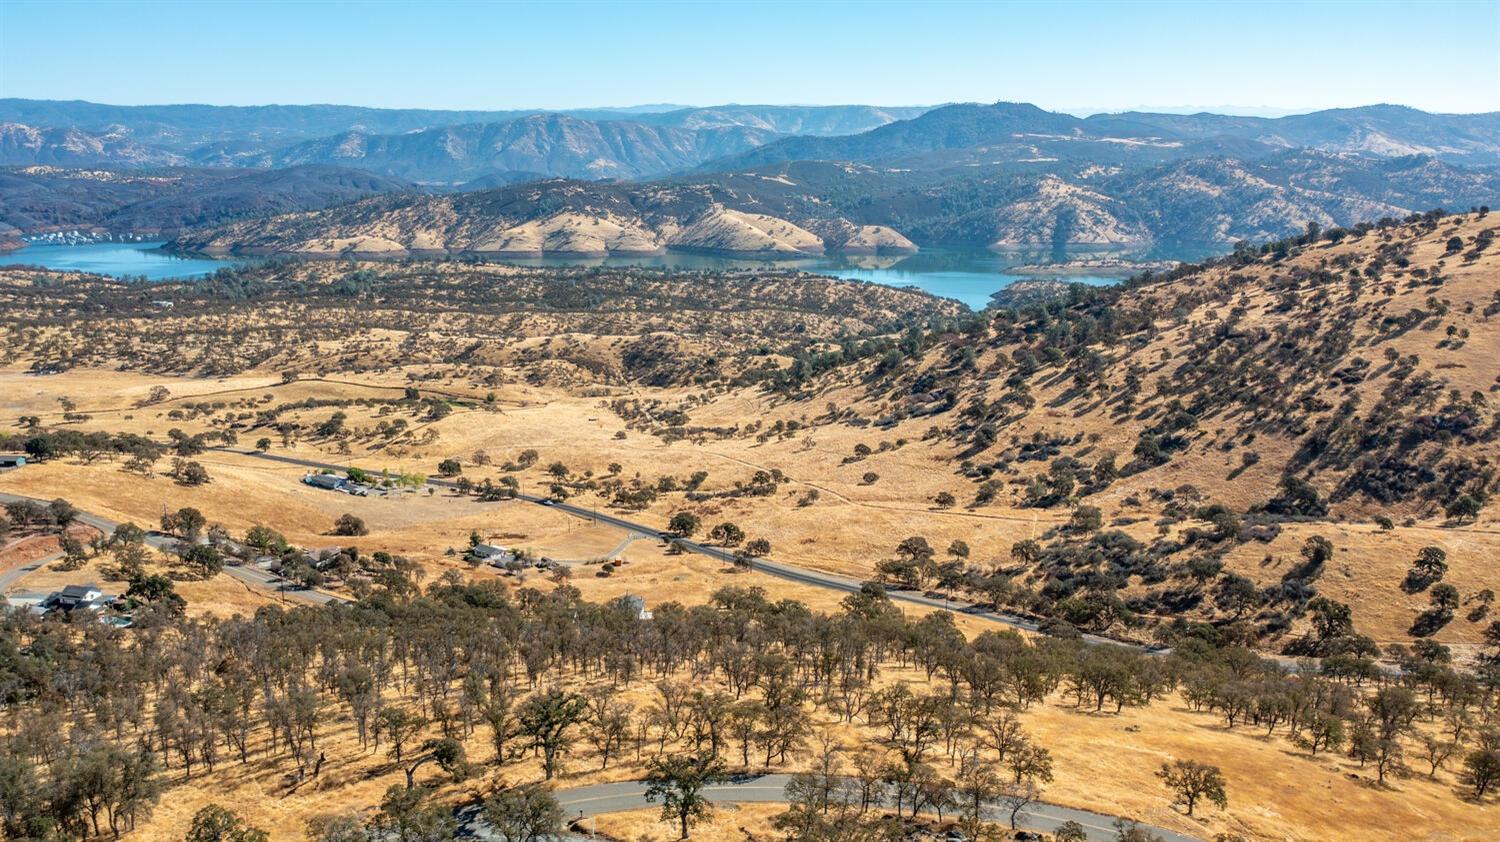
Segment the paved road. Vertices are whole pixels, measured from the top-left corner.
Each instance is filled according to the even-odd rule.
[[[225,573],[252,586],[273,591],[296,600],[318,604],[348,601],[331,594],[299,587],[269,571],[255,567],[231,565],[224,568]],[[63,556],[60,552],[0,574],[0,595],[34,571]],[[93,513],[81,512],[75,517],[76,521],[99,530],[108,537],[119,524]],[[150,547],[166,552],[173,552],[178,542],[175,537],[149,530],[144,540]],[[35,498],[0,492],[0,504],[15,502],[35,502],[44,504],[48,502]]]
[[[0,574],[0,595],[4,593],[26,576],[52,562],[62,558],[64,553],[56,552]]]
[[[1036,621],[959,600],[951,600],[908,591],[888,591],[889,597],[895,601],[952,611],[985,620],[1029,631],[1038,631],[1039,625]],[[858,592],[864,583],[860,580],[761,558],[750,559],[751,568],[762,573],[801,584],[847,592]],[[662,530],[588,508],[522,493],[517,495],[519,499],[541,505],[593,522],[606,524],[629,532],[658,535]],[[282,455],[220,447],[214,449],[276,462],[321,470],[346,471],[351,465],[317,461]],[[677,539],[686,550],[732,564],[737,556],[729,550],[684,539]],[[1168,650],[1143,646],[1102,636],[1085,634],[1084,639],[1090,643],[1118,646],[1163,654]],[[446,488],[457,488],[457,482],[430,478],[429,485]]]
[[[556,796],[568,821],[602,814],[656,807],[645,799],[646,784],[642,780],[589,786],[559,791]],[[1090,840],[1104,842],[1115,838],[1113,824],[1115,817],[1051,804],[1039,803],[1032,806],[1018,822],[1019,827],[1050,832],[1066,821],[1075,821],[1084,826]],[[783,774],[735,776],[725,783],[706,788],[706,792],[715,803],[786,803],[785,788],[790,776]],[[458,811],[462,837],[491,840],[499,837],[489,831],[477,806],[471,805]],[[1169,842],[1197,842],[1195,838],[1163,829],[1142,825]],[[992,805],[987,811],[987,818],[1008,825],[1009,814]]]
[[[57,552],[0,574],[0,596],[28,575],[63,557],[63,553]],[[86,513],[79,513],[76,518],[77,522],[97,529],[107,535],[112,532],[116,524],[104,518]],[[50,502],[15,494],[0,493],[0,505],[15,502],[32,502],[46,504]]]
[[[224,572],[251,586],[273,591],[281,597],[314,604],[352,604],[352,601],[326,592],[303,587],[267,570],[252,566],[225,566]]]
[[[906,591],[888,591],[888,596],[894,601],[951,611],[995,623],[1032,632],[1039,631],[1039,622],[972,603]],[[801,584],[847,592],[858,592],[864,583],[860,580],[755,557],[749,561],[750,567],[758,572]],[[226,567],[226,572],[252,585],[271,588],[299,600],[316,603],[349,602],[341,598],[317,591],[298,588],[266,571],[251,567]],[[658,529],[584,507],[527,494],[519,493],[518,499],[545,506],[592,522],[610,525],[626,531],[648,536],[662,534]],[[226,447],[211,449],[312,469],[347,470],[350,465]],[[1089,644],[1117,646],[1156,655],[1167,655],[1171,650],[1164,647],[1148,646],[1093,634],[1083,634],[1082,639]],[[678,538],[683,549],[732,564],[737,554],[720,548]],[[1272,654],[1262,654],[1263,658],[1276,662],[1286,669],[1296,671],[1317,659],[1301,659]],[[78,520],[109,532],[116,524],[96,515],[82,514]],[[428,485],[456,490],[457,482],[430,478]],[[1395,664],[1379,663],[1380,669],[1387,674],[1398,675],[1402,672]],[[0,493],[0,502],[35,499]],[[163,536],[168,545],[175,539]],[[627,537],[627,544],[636,537]]]

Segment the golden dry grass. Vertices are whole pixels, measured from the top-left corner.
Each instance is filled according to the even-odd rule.
[[[709,819],[693,827],[692,832],[693,838],[730,842],[747,842],[784,838],[771,824],[773,818],[785,810],[782,805],[752,804],[719,804]],[[581,826],[584,830],[597,832],[602,838],[627,842],[677,842],[681,835],[676,824],[661,821],[659,808],[601,815],[591,821],[586,818]]]
[[[1374,783],[1374,774],[1337,755],[1310,758],[1279,735],[1268,738],[1251,728],[1225,729],[1216,716],[1188,712],[1176,698],[1116,715],[1077,710],[1059,696],[1021,715],[1027,731],[1053,752],[1056,781],[1045,789],[1045,800],[1107,814],[1124,815],[1208,840],[1218,833],[1237,833],[1253,839],[1332,840],[1356,830],[1365,841],[1423,839],[1482,842],[1500,830],[1500,806],[1463,801],[1452,773],[1443,770],[1432,782],[1423,775],[1391,780],[1385,788]],[[294,790],[284,768],[255,757],[246,768],[231,760],[186,782],[177,769],[174,786],[142,832],[149,838],[179,838],[196,809],[215,801],[232,807],[277,838],[295,838],[310,817],[376,803],[386,788],[404,780],[382,752],[360,750],[348,721],[341,717],[319,737],[319,748],[329,755],[323,776]],[[1180,758],[1204,760],[1221,766],[1228,782],[1230,807],[1222,812],[1207,806],[1191,819],[1167,804],[1168,796],[1152,773],[1164,762]],[[467,742],[471,758],[484,764],[483,775],[460,784],[443,784],[437,772],[424,772],[419,779],[438,785],[442,798],[462,801],[479,797],[493,786],[541,778],[534,758],[495,771],[482,729]],[[604,772],[586,744],[579,742],[555,785],[559,789],[642,777],[644,770],[630,751]],[[621,817],[601,817],[597,827],[617,838],[654,838],[670,829],[651,811],[634,811]],[[718,839],[716,832],[739,833],[742,826],[758,832],[775,809],[763,805],[723,811],[697,838]],[[870,731],[829,721],[819,714],[820,727],[849,746],[873,741]],[[635,685],[615,697],[639,706],[653,697],[646,685]],[[922,683],[921,674],[892,670],[884,678]],[[790,769],[801,768],[808,758],[805,754]]]
[[[413,381],[425,392],[476,401],[494,392],[495,411],[463,406],[438,422],[379,406],[340,406],[355,434],[346,447],[305,437],[283,445],[274,433],[252,432],[273,438],[273,452],[377,470],[432,472],[440,459],[458,457],[472,479],[501,477],[499,468],[474,466],[471,455],[483,449],[499,464],[528,448],[541,453],[536,467],[515,473],[524,491],[541,492],[551,461],[600,478],[617,462],[625,479],[709,473],[703,491],[726,491],[758,470],[779,470],[789,477],[775,495],[690,501],[669,493],[630,519],[663,526],[675,511],[695,511],[707,526],[726,520],[770,541],[777,560],[858,577],[867,576],[904,536],[923,535],[940,551],[955,539],[967,542],[977,563],[1003,562],[1015,540],[1042,537],[1068,517],[1065,511],[1018,508],[1009,492],[994,506],[966,509],[976,486],[958,474],[959,451],[945,441],[923,439],[931,419],[906,419],[886,429],[829,423],[764,441],[745,431],[751,422],[815,422],[829,402],[876,419],[894,407],[857,380],[831,378],[810,401],[792,402],[749,389],[658,388],[591,382],[575,363],[554,359],[530,368],[520,362],[527,354],[566,345],[574,361],[617,355],[620,337],[546,332],[537,319],[532,332],[506,345],[488,382],[458,368],[423,362],[285,383],[271,370],[209,380],[87,368],[39,378],[18,361],[0,369],[0,392],[8,396],[1,423],[36,414],[47,427],[63,423],[60,396],[91,417],[69,427],[163,437],[173,427],[192,433],[221,428],[226,417],[310,398],[392,398]],[[1500,838],[1498,808],[1463,801],[1452,773],[1399,779],[1384,789],[1343,757],[1308,758],[1278,735],[1268,738],[1186,710],[1173,700],[1102,717],[1055,702],[1025,713],[1026,726],[1054,753],[1057,775],[1047,799],[1106,813],[1127,815],[1206,838],[1223,831],[1267,839],[1393,839],[1474,840]],[[624,535],[524,502],[482,503],[441,491],[357,499],[300,485],[303,469],[213,450],[199,456],[215,481],[197,488],[121,472],[119,462],[60,460],[0,475],[0,489],[42,498],[64,497],[88,511],[149,526],[167,509],[193,505],[237,534],[256,524],[272,525],[298,546],[318,548],[347,543],[402,554],[423,563],[430,578],[450,568],[477,579],[501,577],[492,567],[471,567],[448,553],[477,531],[484,539],[564,560],[609,554]],[[1466,597],[1499,584],[1492,563],[1500,554],[1500,521],[1493,505],[1478,522],[1451,529],[1417,506],[1391,510],[1400,524],[1385,532],[1368,522],[1377,509],[1349,503],[1331,523],[1286,524],[1274,541],[1240,544],[1225,557],[1226,568],[1266,585],[1279,580],[1312,534],[1330,538],[1337,551],[1317,587],[1353,607],[1356,629],[1383,644],[1410,641],[1407,629],[1428,600],[1398,587],[1419,548],[1438,545],[1448,553],[1448,577]],[[319,738],[330,754],[323,778],[292,791],[282,768],[259,759],[177,783],[142,832],[144,838],[179,838],[194,811],[211,800],[231,805],[278,838],[297,838],[309,816],[376,803],[386,787],[403,779],[381,755],[359,749],[347,720]],[[1135,521],[1120,528],[1142,541],[1154,537],[1159,506],[1130,503],[1155,488],[1194,487],[1240,510],[1268,498],[1295,443],[1269,435],[1256,440],[1261,462],[1231,480],[1240,455],[1212,446],[1224,430],[1211,429],[1170,464],[1121,480],[1088,502]],[[649,538],[618,552],[627,563],[606,579],[591,565],[574,566],[570,582],[592,601],[639,593],[650,602],[700,603],[724,585],[756,586],[824,611],[836,610],[841,595],[756,574],[736,574],[699,555],[669,555]],[[1444,321],[1473,332],[1462,349],[1436,348],[1430,331],[1412,331],[1389,343],[1464,393],[1492,388],[1500,340],[1479,311],[1497,289],[1492,259],[1468,267],[1440,254],[1444,228],[1413,254],[1414,266],[1445,261],[1442,294],[1452,306]],[[1068,386],[1061,382],[1035,388],[1037,409],[1004,434],[1083,433],[1087,451],[1129,453],[1139,427],[1049,406]],[[1152,772],[1173,757],[1220,764],[1230,784],[1230,809],[1189,820],[1170,808]],[[631,428],[607,407],[615,396],[691,405],[691,424],[735,429],[734,435],[668,443]],[[251,612],[272,598],[224,575],[178,584],[194,615]],[[724,811],[702,838],[745,838],[764,829],[770,807]],[[96,559],[80,571],[40,570],[17,587],[31,591],[91,577],[108,589],[121,587]],[[562,787],[640,776],[633,761],[602,774],[585,750],[571,760]],[[539,778],[533,761],[443,790],[446,798],[472,797],[495,782]],[[1472,654],[1488,621],[1468,622],[1465,609],[1434,638]],[[622,838],[667,838],[652,816],[632,814],[600,821]],[[1379,307],[1394,314],[1424,305],[1429,289],[1403,286]],[[365,519],[371,534],[353,540],[328,535],[334,519],[347,511]],[[1146,358],[1185,343],[1186,325],[1162,330],[1140,353]],[[1246,325],[1267,324],[1275,295],[1251,288]],[[342,349],[331,342],[295,350],[310,371]],[[327,407],[288,411],[283,418],[313,427],[336,411]],[[1312,249],[1309,262],[1370,247],[1347,242]],[[398,417],[410,432],[389,440],[365,433]],[[168,416],[203,400],[226,404],[209,415]],[[512,586],[550,587],[542,573],[503,577]],[[382,331],[360,340],[394,347],[406,336]],[[160,405],[137,406],[159,384],[172,392]],[[940,511],[931,502],[941,492],[955,493],[961,505]],[[6,565],[52,546],[38,543],[3,557]],[[959,627],[971,636],[993,625],[959,616]],[[481,763],[491,758],[480,734],[468,746]],[[633,686],[621,698],[644,705],[651,691]],[[866,733],[830,725],[850,742],[870,740]],[[1367,382],[1353,389],[1370,405],[1377,385]],[[854,462],[848,459],[860,443],[878,451]],[[608,505],[587,492],[574,502]]]
[[[1190,832],[1235,831],[1257,838],[1328,839],[1345,827],[1383,827],[1369,838],[1410,838],[1427,827],[1444,827],[1454,839],[1482,839],[1495,825],[1494,807],[1476,807],[1459,800],[1452,776],[1444,772],[1436,783],[1420,778],[1395,781],[1390,791],[1377,788],[1347,760],[1323,757],[1310,761],[1279,737],[1266,740],[1247,728],[1228,732],[1212,717],[1185,712],[1176,701],[1099,717],[1055,703],[1026,713],[1027,727],[1055,753],[1058,773],[1048,799],[1107,813],[1119,813]],[[357,504],[376,530],[363,543],[372,547],[394,542],[415,548],[430,542],[423,558],[436,569],[469,567],[446,558],[436,547],[474,528],[492,528],[522,538],[511,543],[551,549],[594,549],[615,541],[602,527],[573,526],[576,542],[569,544],[567,519],[542,507],[412,495],[400,500],[359,499],[307,489],[294,482],[300,472],[237,456],[211,454],[214,475],[236,478],[237,490],[223,497],[223,478],[204,489],[181,489],[169,481],[121,475],[115,465],[43,465],[6,475],[6,488],[45,497],[68,488],[101,488],[74,501],[113,516],[148,516],[159,507],[162,493],[193,492],[173,503],[200,505],[214,519],[242,525],[258,521],[258,514],[304,514],[271,522],[307,523],[307,533],[289,532],[313,540],[330,511]],[[323,738],[331,759],[323,780],[288,795],[283,769],[255,762],[247,774],[231,762],[212,774],[174,788],[146,832],[179,835],[195,810],[212,799],[231,803],[276,836],[296,835],[307,818],[351,804],[371,804],[401,776],[378,755],[358,750],[347,721]],[[734,574],[700,555],[667,555],[657,541],[637,540],[619,554],[628,562],[609,578],[596,577],[597,566],[576,566],[571,581],[590,600],[606,600],[629,592],[644,595],[653,606],[671,598],[689,604],[701,602],[725,584],[765,587],[774,596],[799,599],[818,610],[835,610],[840,595],[755,574]],[[1163,760],[1177,757],[1208,759],[1222,766],[1231,783],[1232,805],[1226,813],[1205,812],[1203,824],[1190,823],[1170,809],[1151,773]],[[194,614],[248,612],[271,599],[222,574],[209,582],[181,581],[179,587]],[[84,576],[113,589],[123,585],[100,575],[96,560],[80,572],[41,571],[26,580],[26,588],[55,586]],[[591,772],[586,753],[573,761],[565,785],[638,776],[639,767],[623,766],[604,776]],[[514,585],[550,586],[539,573],[507,578]],[[480,785],[472,782],[445,790],[446,797],[469,797]],[[972,618],[959,618],[968,635],[993,627]],[[469,744],[477,760],[487,756],[482,735]],[[627,698],[644,705],[650,692],[638,687]],[[507,780],[525,780],[525,766],[505,772]],[[491,568],[478,568],[470,576],[497,576]],[[1340,571],[1342,552],[1330,569]]]
[[[708,472],[704,491],[723,491],[759,470],[780,469],[789,479],[773,497],[731,497],[690,504],[669,493],[632,519],[663,525],[676,510],[694,511],[706,525],[733,520],[751,536],[769,538],[777,560],[863,578],[907,535],[924,535],[939,550],[957,538],[970,545],[975,563],[1004,562],[1016,540],[1040,537],[1067,518],[1066,511],[991,507],[938,509],[930,501],[945,490],[965,501],[973,486],[955,474],[955,451],[945,444],[921,440],[922,423],[910,421],[878,433],[837,424],[759,443],[753,436],[669,443],[631,430],[596,397],[537,387],[505,391],[509,403],[496,412],[461,408],[442,421],[412,425],[439,435],[429,444],[376,447],[358,443],[347,453],[333,452],[306,438],[272,452],[375,469],[431,473],[442,458],[458,457],[473,480],[503,476],[499,469],[473,466],[468,457],[483,450],[499,464],[530,447],[542,455],[535,468],[515,474],[526,492],[543,493],[550,481],[542,469],[557,460],[577,475],[605,476],[616,462],[623,476],[653,483],[658,476]],[[138,481],[111,464],[32,467],[0,478],[0,488],[41,497],[64,496],[86,509],[118,519],[154,522],[163,506],[193,505],[237,532],[256,523],[273,524],[297,544],[318,547],[344,543],[326,534],[344,510],[365,518],[373,533],[358,543],[425,560],[440,560],[449,547],[462,547],[470,531],[526,547],[557,558],[586,558],[610,549],[610,537],[582,529],[570,518],[529,508],[402,495],[399,500],[340,496],[297,485],[304,470],[219,451],[196,456],[217,480],[201,489],[185,488],[161,477]],[[1265,584],[1280,577],[1309,535],[1325,535],[1340,549],[1335,564],[1320,583],[1329,595],[1352,604],[1357,629],[1382,643],[1410,640],[1407,630],[1427,597],[1402,593],[1398,587],[1418,549],[1432,544],[1448,551],[1451,581],[1467,596],[1495,583],[1487,561],[1500,555],[1500,523],[1489,516],[1474,524],[1445,529],[1429,519],[1384,532],[1364,522],[1289,524],[1274,542],[1241,544],[1226,556],[1226,567]],[[342,398],[391,396],[398,380],[381,376],[377,390],[339,382],[281,384],[252,376],[214,384],[87,370],[40,378],[0,369],[0,386],[16,383],[29,414],[56,410],[58,396],[69,395],[90,418],[82,428],[161,435],[174,425],[190,433],[208,429],[204,418],[178,422],[165,417],[168,410],[213,394],[230,400],[275,395],[269,406],[316,396]],[[695,423],[731,426],[747,419],[806,418],[807,404],[787,405],[746,391],[715,399],[694,414]],[[1212,454],[1219,466],[1211,471],[1195,456],[1149,472],[1153,486],[1168,487],[1191,481],[1200,486],[1229,468],[1230,454]],[[1091,501],[1111,512],[1140,517],[1153,513],[1124,502],[1146,482],[1121,481]],[[1434,639],[1467,647],[1479,642],[1484,622],[1468,622],[1463,611]],[[157,384],[169,386],[175,396],[160,406],[133,409],[129,404]],[[349,428],[372,428],[382,417],[375,407],[347,406]],[[328,408],[290,412],[285,416],[315,425],[335,411]],[[1124,529],[1142,541],[1156,534],[1145,519]],[[878,451],[858,461],[845,462],[861,442]],[[605,508],[609,502],[586,493],[575,501]],[[122,394],[97,394],[102,385],[119,381]],[[466,386],[457,380],[435,386],[464,394]],[[661,390],[668,401],[686,396],[687,390]],[[816,503],[798,505],[809,490],[818,492]],[[861,480],[867,470],[880,475],[872,485]],[[880,451],[880,442],[907,444]]]

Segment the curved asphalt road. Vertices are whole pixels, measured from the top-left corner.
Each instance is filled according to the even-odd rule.
[[[952,611],[1028,631],[1039,631],[1039,624],[1031,619],[993,610],[961,600],[950,600],[909,591],[888,591],[888,596],[895,601]],[[752,558],[750,568],[762,573],[801,584],[853,593],[861,589],[863,582],[849,577],[798,567],[761,558]],[[583,519],[646,535],[664,534],[661,530],[588,508],[519,492],[517,499],[546,506]],[[275,454],[221,447],[214,449],[292,465],[321,470],[346,471],[351,465],[323,462]],[[686,550],[732,564],[737,555],[724,549],[684,539],[676,539]],[[1144,651],[1163,654],[1169,650],[1141,645],[1098,635],[1085,634],[1082,638],[1089,643],[1119,646]],[[457,488],[457,482],[429,478],[429,485],[446,488]]]
[[[970,602],[934,597],[911,591],[887,590],[890,600],[959,613],[987,621],[1032,632],[1040,632],[1040,624],[1035,620],[999,611]],[[860,580],[758,558],[751,558],[750,567],[758,572],[801,584],[853,593],[859,591],[864,583]],[[649,536],[666,534],[661,530],[588,508],[519,492],[518,499],[546,506],[589,521],[607,524],[629,532]],[[345,471],[350,465],[322,462],[274,454],[220,447],[214,449],[308,468]],[[1080,636],[1088,644],[1117,646],[1153,655],[1166,655],[1172,651],[1169,647],[1149,646],[1099,635],[1085,633]],[[685,550],[732,564],[737,555],[724,549],[675,537]],[[1290,672],[1302,671],[1308,663],[1317,664],[1316,658],[1300,658],[1269,653],[1258,653],[1262,659],[1274,662]],[[1377,661],[1379,669],[1389,675],[1400,675],[1402,671],[1398,665]],[[457,482],[430,478],[427,484],[445,488],[457,488]]]
[[[568,822],[602,814],[656,807],[645,799],[646,784],[643,780],[618,783],[600,784],[555,792]],[[1066,821],[1075,821],[1082,825],[1093,842],[1104,842],[1115,839],[1114,817],[1087,811],[1038,802],[1017,819],[1019,827],[1050,832]],[[791,776],[784,774],[734,776],[725,782],[704,789],[715,803],[786,803],[785,788]],[[458,811],[461,838],[492,840],[500,838],[489,830],[477,805],[470,805]],[[1198,842],[1195,838],[1163,829],[1142,825],[1168,842]],[[1008,826],[1009,814],[992,805],[986,812],[986,818]]]
[[[1037,621],[960,600],[932,597],[921,593],[893,590],[886,593],[894,601],[954,612],[1026,631],[1037,632],[1040,627]],[[864,582],[849,577],[798,567],[761,558],[751,558],[750,568],[765,574],[806,585],[852,593],[860,590]],[[226,572],[253,586],[271,589],[298,600],[315,603],[349,603],[345,599],[315,590],[303,589],[274,574],[256,567],[228,566]],[[547,506],[591,522],[602,523],[645,536],[667,534],[660,530],[588,508],[519,492],[516,499]],[[325,462],[226,447],[210,449],[308,468],[345,471],[350,465]],[[1082,640],[1088,644],[1116,646],[1155,655],[1167,655],[1171,650],[1165,647],[1144,645],[1093,634],[1082,634]],[[732,564],[737,555],[721,548],[682,539],[676,539],[686,550]],[[0,576],[0,594],[20,577],[55,558],[54,556]],[[1276,662],[1287,670],[1300,671],[1305,663],[1317,660],[1262,653],[1262,658]],[[112,521],[86,513],[79,516],[80,521],[109,533],[116,526]],[[148,543],[169,549],[176,539],[156,533],[148,533]],[[457,482],[429,478],[428,485],[456,490]],[[0,492],[0,503],[15,500],[45,501]],[[1381,662],[1379,668],[1392,676],[1401,674],[1400,666]],[[621,547],[636,539],[631,536]]]

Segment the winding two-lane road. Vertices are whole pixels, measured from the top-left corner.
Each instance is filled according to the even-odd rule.
[[[573,821],[603,814],[657,807],[645,799],[646,784],[643,780],[580,787],[556,792],[566,820]],[[1038,802],[1026,809],[1017,824],[1028,829],[1052,832],[1064,822],[1073,821],[1083,826],[1091,842],[1104,842],[1115,839],[1114,817],[1093,812]],[[724,782],[705,788],[706,795],[715,803],[786,803],[785,788],[791,776],[786,774],[737,775]],[[478,805],[470,805],[458,810],[461,837],[490,840],[500,838],[488,829]],[[1165,829],[1141,825],[1168,842],[1196,842],[1195,838]],[[986,818],[1004,824],[1009,823],[1009,812],[991,804],[986,810]]]
[[[894,601],[954,612],[982,620],[1036,633],[1040,627],[1037,621],[961,600],[933,597],[921,593],[893,590],[886,593]],[[852,578],[760,558],[751,558],[748,563],[753,570],[792,582],[850,593],[859,592],[864,582]],[[231,566],[225,570],[250,585],[272,589],[298,600],[315,603],[349,602],[339,597],[314,590],[299,588],[272,573],[253,567]],[[610,525],[630,533],[645,535],[665,534],[661,530],[588,508],[518,492],[517,499],[546,506],[588,521]],[[347,471],[350,465],[217,446],[218,451],[319,470]],[[1150,646],[1093,634],[1082,634],[1082,640],[1088,644],[1117,646],[1155,655],[1167,655],[1172,650],[1159,646]],[[737,559],[736,553],[685,539],[675,539],[686,550],[731,564]],[[1275,662],[1285,669],[1296,671],[1318,660],[1263,653],[1261,657]],[[0,594],[17,579],[56,557],[50,557],[0,576]],[[78,519],[109,534],[115,523],[99,516],[83,513]],[[155,535],[147,539],[155,545],[168,548],[176,540],[168,536]],[[428,485],[456,490],[457,482],[430,478]],[[45,501],[0,492],[0,503],[15,500]],[[1400,666],[1381,662],[1378,667],[1387,674],[1400,675]]]
[[[960,600],[946,599],[908,591],[888,591],[888,596],[895,601],[950,611],[1032,632],[1039,631],[1039,624],[1032,620]],[[821,571],[798,567],[764,558],[750,558],[749,563],[752,570],[800,584],[852,593],[859,591],[864,584],[860,580]],[[584,507],[518,492],[517,499],[546,506],[583,519],[616,527],[629,532],[651,535],[661,534],[663,530]],[[350,465],[318,461],[283,455],[219,447],[221,451],[319,470],[347,471]],[[679,544],[686,550],[731,564],[736,560],[736,554],[724,549],[676,537]],[[1169,651],[1096,635],[1086,634],[1082,637],[1089,643],[1118,646],[1156,653]],[[444,488],[457,488],[457,482],[430,478],[428,484]]]
[[[1037,633],[1041,627],[1037,621],[966,601],[936,597],[910,591],[890,590],[886,595],[893,601],[950,611],[982,620]],[[861,590],[863,582],[856,579],[761,558],[751,558],[748,563],[752,569],[765,574],[801,584],[852,593]],[[662,530],[589,508],[518,492],[518,499],[546,506],[592,522],[607,524],[632,533],[651,535],[665,534]],[[351,466],[274,454],[220,447],[214,449],[308,468],[345,471]],[[1172,651],[1167,647],[1142,644],[1086,633],[1080,636],[1085,643],[1121,647],[1153,655],[1166,655]],[[728,550],[680,538],[673,538],[686,550],[732,564],[738,556]],[[1291,671],[1299,671],[1318,662],[1316,658],[1300,658],[1261,652],[1259,656]],[[1397,665],[1379,661],[1378,666],[1387,675],[1401,675],[1401,668]],[[430,478],[428,484],[456,490],[457,482]]]

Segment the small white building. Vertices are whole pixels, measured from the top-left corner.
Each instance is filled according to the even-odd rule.
[[[346,480],[333,474],[309,474],[303,477],[302,482],[310,486],[326,490],[343,490],[346,483]]]
[[[503,564],[515,560],[515,553],[511,550],[502,546],[479,543],[472,548],[471,553],[474,558],[494,564]]]

